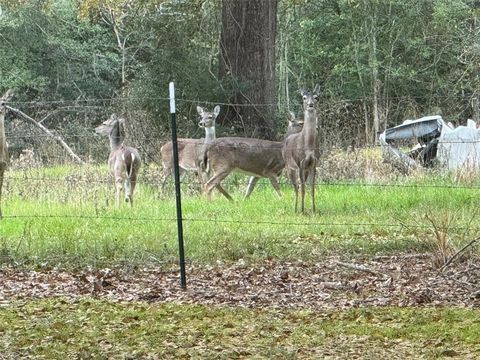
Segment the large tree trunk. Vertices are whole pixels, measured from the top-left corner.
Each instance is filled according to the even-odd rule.
[[[234,105],[228,107],[224,115],[224,121],[230,125],[241,125],[248,134],[257,137],[271,138],[274,134],[273,114],[275,101],[275,47],[277,0],[223,0],[222,17],[222,28],[219,76],[224,79],[229,77],[234,81],[238,81],[236,92],[231,100]]]

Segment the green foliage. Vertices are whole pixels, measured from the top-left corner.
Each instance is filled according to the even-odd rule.
[[[177,86],[179,124],[179,135],[188,136],[196,133],[195,108],[197,104],[222,103],[247,86],[232,79],[222,81],[218,79],[221,2],[216,0],[198,1],[179,1],[147,0],[143,1],[75,0],[30,1],[0,1],[0,92],[12,87],[16,94],[15,101],[52,101],[57,102],[22,108],[31,115],[42,118],[54,112],[47,125],[52,128],[92,126],[113,110],[127,115],[132,119],[132,128],[142,128],[144,133],[167,134],[167,83],[173,80]],[[480,65],[478,14],[475,3],[465,0],[406,1],[396,0],[362,1],[340,0],[312,1],[285,0],[279,2],[277,36],[277,107],[275,117],[276,133],[281,133],[284,127],[283,115],[290,109],[301,115],[298,88],[321,83],[323,94],[320,117],[325,138],[336,144],[354,139],[360,144],[366,140],[365,129],[371,124],[375,105],[384,127],[397,124],[405,119],[441,112],[445,119],[462,123],[478,114],[475,101],[478,97]],[[93,104],[103,110],[93,114],[88,111]],[[69,105],[76,105],[76,112],[66,114]],[[232,129],[221,129],[220,135],[229,134]],[[112,102],[99,99],[118,99]]]
[[[364,101],[367,111],[366,116],[371,118],[371,109],[374,94],[373,77],[377,70],[380,88],[378,94],[378,104],[389,125],[396,124],[408,117],[418,117],[439,109],[445,118],[464,121],[475,111],[470,105],[471,95],[479,80],[474,73],[479,71],[478,52],[472,51],[472,46],[478,46],[478,26],[473,25],[476,21],[471,2],[461,0],[447,1],[362,1],[339,0],[333,1],[301,2],[285,1],[280,12],[280,55],[288,58],[280,60],[287,62],[289,80],[290,94],[301,86],[321,82],[323,86],[325,108],[331,108],[335,115],[329,114],[324,115],[325,131],[335,134],[334,127],[328,121],[343,122],[343,127],[352,126],[352,115],[337,105],[342,99],[347,103],[360,104]],[[364,126],[362,116],[353,116]],[[470,55],[462,60],[466,51]],[[285,79],[280,78],[281,87]]]
[[[11,10],[4,10],[0,24],[0,32],[4,41],[0,42],[0,89],[12,88],[15,92],[17,100],[53,100],[57,101],[109,97],[118,85],[118,55],[113,52],[110,39],[112,36],[107,29],[78,20],[76,8],[70,2],[58,1],[46,10],[34,2],[30,2]]]

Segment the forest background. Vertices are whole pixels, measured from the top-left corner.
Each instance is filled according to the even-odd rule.
[[[47,127],[62,134],[79,155],[104,158],[104,151],[92,144],[93,128],[114,112],[126,116],[127,140],[155,161],[159,146],[168,135],[168,81],[176,81],[180,136],[202,137],[196,121],[196,106],[222,104],[222,112],[217,124],[217,136],[235,135],[280,139],[285,129],[288,110],[302,118],[298,89],[319,83],[322,89],[319,114],[323,147],[374,144],[377,133],[410,118],[438,114],[457,124],[464,124],[468,117],[479,121],[480,75],[480,2],[475,0],[277,0],[236,1],[232,0],[0,0],[0,93],[12,88],[15,94],[14,105]],[[44,141],[29,124],[17,119],[6,123],[12,155],[26,148],[40,148]]]

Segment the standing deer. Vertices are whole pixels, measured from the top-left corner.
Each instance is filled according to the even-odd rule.
[[[8,90],[2,98],[0,98],[0,220],[2,217],[2,212],[1,208],[2,202],[2,191],[4,176],[4,174],[8,166],[9,161],[8,148],[6,141],[5,128],[4,124],[6,111],[6,103],[12,95],[11,90]]]
[[[108,164],[110,171],[114,178],[114,183],[116,191],[115,198],[115,203],[118,208],[120,204],[120,192],[124,190],[126,202],[130,202],[130,205],[133,206],[133,196],[137,180],[138,173],[141,166],[141,159],[138,150],[132,147],[126,146],[123,142],[120,125],[125,121],[112,113],[111,117],[99,126],[95,128],[95,133],[102,135],[108,135],[110,142],[110,153],[108,159]]]
[[[220,112],[220,106],[217,105],[212,112],[207,111],[203,108],[197,105],[197,111],[201,118],[198,125],[205,129],[205,139],[178,139],[177,143],[178,149],[179,168],[181,174],[188,172],[197,172],[200,186],[203,186],[203,170],[201,164],[204,147],[209,143],[216,139],[215,127],[216,119]],[[173,145],[170,140],[160,148],[161,153],[163,169],[162,192],[164,192],[164,188],[169,176],[173,173],[174,166],[173,157]],[[228,193],[220,187],[218,189],[224,196],[229,197]]]
[[[316,147],[318,147],[317,139],[318,135],[317,128],[317,113],[315,108],[318,98],[320,88],[317,84],[312,92],[304,91],[300,91],[303,97],[304,119],[304,125],[302,130],[298,133],[290,135],[285,141],[283,146],[282,153],[287,169],[288,176],[294,188],[295,194],[295,212],[297,212],[298,196],[298,184],[297,179],[299,178],[300,182],[301,200],[301,210],[304,214],[305,182],[311,176],[312,211],[315,212],[315,185],[316,163]]]
[[[285,166],[281,153],[282,143],[278,142],[250,138],[232,137],[226,137],[214,140],[205,147],[203,164],[206,166],[209,173],[213,174],[205,185],[204,189],[208,199],[211,200],[211,193],[214,188],[220,185],[221,181],[227,177],[234,170],[240,171],[258,178],[263,177],[268,178],[279,196],[282,196],[277,178]]]
[[[289,113],[287,133],[286,132],[285,138],[292,134],[297,133],[301,131],[303,127],[303,119],[297,119],[294,113],[290,111]],[[249,180],[245,194],[244,199],[246,199],[249,197],[253,190],[260,177],[252,176],[251,176]]]

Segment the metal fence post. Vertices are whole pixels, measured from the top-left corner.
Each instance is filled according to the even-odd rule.
[[[171,122],[172,144],[174,167],[174,174],[176,198],[177,229],[178,233],[179,257],[181,288],[186,289],[186,280],[185,259],[184,252],[183,229],[183,223],[181,201],[180,175],[179,171],[178,148],[176,126],[175,99],[175,91],[174,82],[169,83],[170,106]]]

